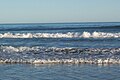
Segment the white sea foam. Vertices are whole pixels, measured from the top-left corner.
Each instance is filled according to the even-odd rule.
[[[96,32],[96,31],[92,33],[88,32],[79,33],[77,32],[73,33],[75,32],[61,33],[9,33],[11,32],[6,33],[2,33],[0,34],[0,38],[120,38],[120,33],[112,33],[100,32]]]
[[[57,53],[62,52],[66,52],[73,53],[77,52],[76,53],[80,51],[85,52],[92,53],[96,52],[94,53],[101,52],[104,54],[106,52],[113,53],[118,52],[119,53],[120,52],[120,48],[84,48],[86,49],[82,48],[84,49],[80,48],[74,48],[68,47],[64,48],[50,47],[46,47],[36,46],[32,47],[22,46],[18,47],[8,46],[0,46],[0,52],[17,52],[15,53],[20,52],[36,51],[34,52],[38,51],[47,52],[47,53],[52,52],[59,52]]]
[[[24,46],[19,47],[7,46],[0,46],[0,53],[1,51],[4,52],[23,52],[27,51],[25,52],[30,51],[38,51],[39,49],[40,48],[42,49],[42,47],[24,47]]]
[[[86,63],[95,64],[120,64],[120,48],[90,48],[86,49],[76,48],[64,48],[48,47],[49,48],[43,47],[37,47],[39,46],[33,47],[26,47],[20,46],[22,47],[5,46],[0,46],[0,63],[22,63],[39,64],[65,64],[69,63],[76,64]]]
[[[72,58],[74,59],[60,59],[62,60],[58,59],[53,59],[55,60],[47,59],[35,59],[37,60],[32,59],[28,59],[24,60],[20,59],[17,60],[11,59],[0,60],[0,63],[19,63],[32,64],[120,64],[120,59],[114,59],[110,58],[104,59],[93,59],[95,60],[91,59],[87,59],[79,58],[81,59],[76,59]]]

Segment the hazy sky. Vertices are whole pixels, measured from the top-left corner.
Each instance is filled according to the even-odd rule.
[[[38,23],[49,22],[90,22],[95,21],[100,22],[98,21],[104,22],[115,21],[120,22],[120,0],[0,0],[0,23],[17,23],[21,22],[22,23],[30,22],[34,23],[34,22]]]

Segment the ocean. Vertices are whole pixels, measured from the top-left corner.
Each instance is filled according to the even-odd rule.
[[[60,79],[67,80],[87,80],[88,78],[91,80],[99,80],[103,79],[108,80],[119,80],[120,70],[120,65],[119,67],[120,61],[120,23],[118,22],[83,22],[79,23],[38,23],[10,24],[0,24],[0,72],[3,73],[0,77],[1,80],[5,79],[5,80],[9,79],[22,80],[20,79],[27,80],[31,79],[38,80],[36,79],[49,80],[62,80]]]

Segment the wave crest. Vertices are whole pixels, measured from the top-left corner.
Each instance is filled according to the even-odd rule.
[[[98,32],[97,33],[96,31],[92,33],[88,32],[79,33],[77,32],[73,33],[75,32],[61,33],[9,33],[11,32],[0,34],[0,38],[120,38],[120,33],[112,33]]]

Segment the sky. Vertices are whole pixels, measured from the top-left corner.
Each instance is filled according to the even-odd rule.
[[[120,22],[120,0],[0,0],[0,23],[44,23],[69,22]]]

